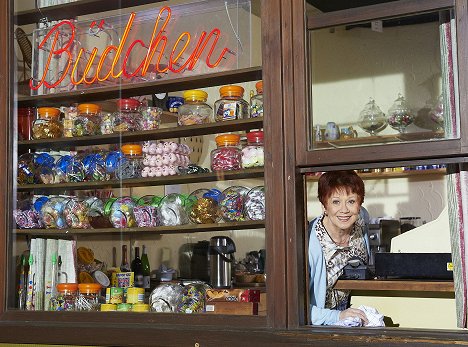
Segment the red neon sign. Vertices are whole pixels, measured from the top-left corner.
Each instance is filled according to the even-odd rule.
[[[216,61],[212,62],[212,56],[222,33],[217,27],[208,32],[202,31],[196,44],[191,52],[187,51],[192,39],[190,32],[184,32],[180,34],[172,47],[167,61],[161,62],[166,52],[166,48],[169,38],[165,35],[166,29],[171,17],[171,10],[168,6],[161,8],[155,22],[149,44],[145,44],[142,40],[138,39],[130,43],[125,53],[123,52],[136,15],[131,12],[118,46],[108,45],[99,56],[99,48],[93,47],[88,57],[85,58],[86,49],[82,47],[78,52],[74,61],[71,50],[75,40],[76,28],[71,21],[65,20],[53,26],[38,46],[38,49],[44,49],[47,43],[49,53],[41,75],[36,80],[30,79],[30,89],[37,90],[43,86],[47,88],[56,88],[68,74],[73,85],[85,84],[90,85],[97,81],[102,82],[114,78],[124,77],[129,79],[138,75],[144,77],[148,72],[163,73],[170,71],[174,73],[180,73],[186,70],[193,70],[207,46],[211,43],[205,61],[208,68],[215,68],[220,64],[227,53],[233,53],[230,49],[224,47]],[[55,82],[47,81],[46,77],[53,57],[66,58],[65,66]],[[139,46],[147,51],[141,62],[133,72],[128,70],[127,64],[134,48]],[[69,40],[60,47],[57,46],[61,31],[66,29],[69,31]],[[114,55],[109,70],[103,72],[104,64],[112,51]],[[95,25],[101,30],[105,22],[101,20],[98,26],[94,20],[90,26],[91,30]],[[152,64],[153,58],[158,51],[156,62]],[[153,71],[148,71],[151,65],[155,66]],[[85,66],[82,72],[78,70],[80,66]],[[183,58],[183,54],[188,54],[188,58]],[[118,63],[123,56],[122,64]],[[99,57],[97,63],[95,57]]]

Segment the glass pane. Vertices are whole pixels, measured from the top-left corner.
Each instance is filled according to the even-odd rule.
[[[362,23],[358,23],[330,28],[309,31],[311,95],[311,150],[355,146],[378,145],[388,143],[450,139],[459,137],[458,104],[458,90],[456,64],[456,36],[453,15],[447,11]]]
[[[252,315],[266,315],[265,234],[265,197],[263,159],[263,98],[261,76],[261,27],[259,2],[254,6],[248,1],[207,2],[168,5],[173,16],[161,34],[158,45],[151,46],[153,26],[162,8],[159,2],[129,9],[114,6],[112,14],[87,12],[68,22],[37,22],[15,28],[15,60],[17,67],[14,106],[11,119],[15,132],[11,139],[13,163],[10,238],[11,259],[8,283],[8,309],[34,311],[130,311]],[[51,1],[37,1],[39,7],[50,6],[52,12],[66,6],[68,14],[77,8],[72,1]],[[22,11],[37,11],[16,0],[14,4],[18,18]],[[216,85],[207,74],[227,74],[222,85]],[[145,61],[149,64],[147,75],[131,74]],[[133,10],[135,15],[133,27],[124,30]],[[153,59],[144,60],[150,46],[155,49]],[[215,64],[224,47],[228,47],[225,55]],[[117,57],[119,43],[123,53]],[[172,70],[162,71],[172,63]],[[165,81],[180,78],[182,82]]]

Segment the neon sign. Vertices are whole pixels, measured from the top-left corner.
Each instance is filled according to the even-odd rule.
[[[111,44],[100,50],[96,45],[91,50],[84,47],[77,48],[77,29],[73,21],[65,20],[60,22],[51,28],[40,42],[37,49],[42,52],[43,63],[30,82],[30,88],[34,91],[40,88],[52,89],[58,86],[67,78],[72,86],[90,85],[123,79],[131,80],[136,77],[144,77],[149,73],[164,74],[169,72],[177,74],[193,70],[204,61],[206,68],[211,69],[216,68],[226,60],[229,54],[236,55],[234,51],[222,45],[219,40],[223,38],[221,30],[215,26],[210,32],[204,31],[192,34],[188,30],[174,36],[168,33],[172,14],[171,8],[166,6],[161,8],[155,21],[150,40],[146,43],[141,39],[129,40],[129,35],[134,27],[136,13],[132,12],[129,17],[123,33],[119,38],[119,45]],[[95,20],[90,25],[88,31],[93,32],[102,30],[106,24],[102,19],[98,24]],[[54,59],[62,61],[62,67],[50,77],[51,63]],[[128,62],[136,57],[139,59],[135,68]]]

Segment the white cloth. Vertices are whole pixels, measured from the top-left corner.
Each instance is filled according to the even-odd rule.
[[[360,318],[356,317],[351,317],[341,320],[333,325],[339,326],[350,327],[357,327],[361,326],[370,327],[381,327],[385,326],[384,320],[384,315],[380,314],[375,308],[363,305],[358,308],[365,313],[367,320],[368,318],[368,323],[364,325]]]

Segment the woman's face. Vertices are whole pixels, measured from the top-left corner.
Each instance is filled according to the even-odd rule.
[[[333,226],[343,231],[350,231],[357,219],[358,219],[361,205],[360,202],[361,201],[357,194],[353,193],[348,193],[346,190],[342,189],[334,191],[326,201],[324,208],[324,211],[328,217]]]

